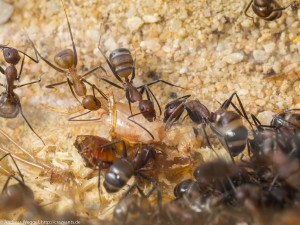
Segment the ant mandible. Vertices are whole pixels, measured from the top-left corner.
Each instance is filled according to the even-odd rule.
[[[68,27],[69,32],[72,43],[72,49],[65,49],[59,52],[55,55],[54,60],[57,66],[52,63],[45,58],[39,53],[31,40],[30,40],[32,45],[39,57],[51,67],[57,71],[66,75],[66,81],[64,81],[52,84],[46,86],[46,88],[53,88],[56,86],[67,83],[74,97],[84,109],[88,109],[89,111],[76,116],[70,117],[68,121],[84,121],[97,120],[100,118],[88,119],[84,119],[80,120],[75,118],[80,117],[89,113],[92,111],[95,111],[101,108],[101,103],[99,99],[95,95],[95,90],[106,100],[108,100],[107,96],[98,88],[93,84],[88,81],[84,78],[89,75],[100,69],[106,73],[106,72],[102,66],[98,66],[90,70],[83,75],[79,76],[76,69],[78,60],[76,48],[73,38],[71,28],[65,7],[63,0],[61,0],[67,21]],[[87,95],[87,91],[86,84],[92,87],[93,95]],[[82,97],[81,103],[77,96]]]
[[[30,56],[24,52],[14,48],[3,45],[0,45],[0,49],[3,51],[3,55],[5,60],[9,65],[5,70],[0,65],[0,73],[6,76],[7,85],[1,84],[0,85],[6,89],[5,91],[1,93],[0,98],[0,117],[11,119],[9,118],[16,118],[19,113],[20,113],[25,121],[29,127],[42,142],[45,145],[44,141],[42,139],[34,130],[25,116],[23,112],[19,97],[14,91],[17,87],[18,88],[40,82],[41,78],[38,80],[23,84],[17,85],[14,84],[15,81],[19,81],[21,77],[25,60],[25,56],[27,57],[36,63],[38,63],[38,59],[35,59]],[[19,62],[21,58],[19,52],[24,55],[19,72],[17,71],[16,66]],[[37,58],[37,54],[35,54],[36,58]]]

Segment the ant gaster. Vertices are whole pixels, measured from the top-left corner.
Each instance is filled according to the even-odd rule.
[[[77,120],[76,118],[80,117],[89,113],[92,111],[95,111],[101,108],[101,103],[99,99],[95,95],[95,90],[106,100],[108,99],[106,95],[98,88],[93,84],[88,81],[84,78],[89,75],[100,69],[105,72],[106,72],[102,66],[98,66],[85,73],[84,75],[79,76],[77,73],[77,54],[76,47],[74,42],[72,33],[71,28],[67,14],[63,1],[61,1],[63,6],[64,12],[67,20],[68,28],[70,36],[72,43],[72,49],[65,49],[59,52],[55,55],[54,60],[57,66],[52,63],[42,56],[37,50],[34,45],[30,39],[32,45],[39,57],[51,67],[57,71],[66,75],[68,81],[64,81],[45,86],[48,88],[53,88],[56,86],[63,84],[68,83],[73,96],[83,107],[84,109],[88,109],[89,111],[73,117],[69,118],[69,121],[86,121],[84,120]],[[87,91],[86,84],[92,87],[93,95],[87,95]],[[88,120],[98,120],[98,117],[93,119],[85,119]],[[77,96],[82,97],[82,101],[79,100]]]
[[[0,65],[0,72],[6,76],[7,85],[0,84],[0,86],[5,87],[5,91],[1,93],[0,100],[0,117],[6,118],[11,119],[9,118],[14,118],[20,113],[29,127],[41,141],[45,144],[41,137],[36,133],[26,118],[23,112],[19,97],[14,91],[17,88],[29,85],[40,82],[41,78],[39,80],[19,85],[15,85],[14,82],[20,80],[22,74],[25,57],[26,55],[30,59],[36,63],[38,63],[38,60],[31,57],[24,52],[4,45],[0,45],[0,49],[3,51],[3,55],[5,60],[9,65],[5,70]],[[18,64],[21,58],[19,52],[23,54],[24,56],[22,60],[20,69],[19,74],[15,66]],[[37,59],[37,54],[36,57]]]
[[[280,18],[282,14],[282,11],[289,7],[292,3],[286,7],[282,7],[274,0],[251,0],[248,5],[244,13],[245,13],[246,16],[253,19],[253,17],[248,15],[247,13],[251,5],[254,12],[257,16],[265,20],[270,21]]]

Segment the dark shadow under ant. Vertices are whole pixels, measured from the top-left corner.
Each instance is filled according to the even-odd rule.
[[[96,91],[107,101],[108,99],[106,95],[98,88],[93,84],[87,81],[84,77],[90,75],[96,71],[100,69],[106,73],[106,72],[102,66],[98,66],[92,69],[84,74],[80,76],[77,73],[77,60],[78,60],[76,48],[73,38],[71,28],[63,1],[61,0],[67,21],[68,27],[69,32],[72,43],[72,49],[65,49],[59,52],[55,55],[54,60],[57,66],[52,63],[42,56],[38,51],[31,40],[29,39],[37,55],[47,64],[58,72],[66,75],[66,81],[64,81],[52,84],[46,86],[46,88],[53,88],[59,85],[68,84],[73,96],[79,103],[85,109],[89,110],[89,111],[76,116],[71,117],[67,120],[72,121],[85,121],[98,120],[101,118],[87,119],[77,119],[77,118],[87,114],[91,112],[91,111],[95,111],[101,108],[101,104],[100,100],[96,97],[95,92]],[[93,95],[87,95],[87,90],[86,85],[92,86]],[[79,100],[78,97],[82,97],[82,101]]]
[[[29,85],[40,82],[41,78],[38,80],[23,84],[17,85],[14,84],[15,81],[19,81],[21,77],[25,60],[25,56],[27,57],[36,63],[38,63],[37,55],[35,53],[36,59],[33,58],[24,52],[4,45],[0,45],[0,49],[3,51],[4,59],[10,65],[4,70],[0,65],[0,72],[6,76],[6,80],[7,84],[5,85],[0,83],[0,86],[4,87],[6,90],[0,94],[0,117],[11,119],[9,118],[15,118],[20,113],[25,121],[29,127],[42,142],[45,145],[44,141],[42,139],[35,131],[25,116],[23,112],[19,97],[14,91],[17,88],[23,87]],[[21,58],[19,52],[24,55],[19,72],[17,71],[16,66],[19,62]]]

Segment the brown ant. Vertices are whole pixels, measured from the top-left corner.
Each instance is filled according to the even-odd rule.
[[[106,72],[102,66],[98,66],[85,73],[84,75],[79,76],[77,73],[77,54],[76,47],[74,42],[70,24],[68,18],[66,10],[63,1],[61,0],[67,21],[68,27],[69,32],[72,43],[72,49],[65,49],[59,52],[55,55],[54,60],[57,66],[52,63],[42,56],[37,50],[31,40],[30,41],[35,51],[43,61],[47,63],[51,67],[57,71],[66,75],[67,81],[64,81],[45,86],[48,88],[53,88],[56,86],[63,84],[68,83],[73,96],[83,107],[84,109],[88,109],[89,111],[73,117],[69,118],[69,121],[83,121],[98,120],[99,118],[90,119],[82,120],[75,119],[89,113],[92,111],[95,111],[101,108],[101,104],[100,100],[96,97],[95,92],[96,91],[106,100],[108,100],[107,96],[98,88],[93,84],[87,81],[84,77],[89,75],[100,69],[106,73]],[[87,91],[86,84],[92,87],[93,95],[87,95]],[[77,96],[82,97],[81,103]]]
[[[233,162],[234,162],[233,158],[241,153],[244,149],[247,143],[248,139],[248,132],[247,128],[243,125],[242,116],[251,124],[246,113],[242,104],[237,94],[233,93],[220,107],[219,109],[214,112],[210,112],[199,100],[194,100],[186,101],[191,95],[184,96],[177,99],[167,104],[165,108],[164,117],[164,121],[166,124],[166,129],[172,126],[173,123],[178,120],[184,111],[186,110],[190,119],[197,124],[201,124],[207,141],[211,149],[212,148],[205,130],[206,125],[209,125],[212,130],[218,137],[222,144],[230,155]],[[235,95],[241,108],[242,112],[232,103],[232,100]],[[231,104],[234,107],[236,111],[229,111],[228,108]]]
[[[159,103],[157,99],[154,94],[149,87],[150,86],[159,82],[161,82],[171,86],[183,88],[163,80],[159,79],[149,83],[136,87],[132,83],[135,77],[135,61],[132,56],[131,52],[125,48],[120,48],[113,50],[110,54],[108,59],[100,47],[101,37],[99,40],[98,48],[107,63],[115,78],[121,83],[122,83],[123,87],[111,81],[104,78],[100,78],[115,87],[121,89],[125,90],[125,95],[128,102],[131,114],[128,119],[139,126],[147,132],[154,140],[154,136],[144,127],[130,118],[139,115],[143,115],[150,123],[156,119],[156,114],[154,106],[154,100],[157,105],[161,115],[161,108]],[[131,103],[135,102],[139,102],[139,108],[140,112],[132,115]],[[146,91],[147,96],[147,100],[143,100],[142,94]],[[132,76],[129,78],[130,74]]]
[[[34,195],[32,190],[26,185],[24,181],[24,177],[14,159],[10,153],[4,155],[4,156],[0,158],[0,161],[7,157],[10,157],[16,168],[20,177],[21,178],[19,178],[14,175],[10,175],[6,181],[3,187],[2,191],[0,195],[0,207],[1,211],[9,211],[17,209],[21,207],[25,207],[32,216],[45,216],[46,214],[45,212],[34,199]],[[18,183],[12,185],[8,185],[11,179],[15,179]]]
[[[248,5],[244,13],[246,16],[253,19],[253,17],[248,15],[247,13],[251,5],[254,12],[257,16],[265,20],[270,21],[275,20],[281,17],[282,14],[283,13],[281,12],[293,4],[292,3],[289,5],[285,7],[281,7],[275,0],[251,0]]]
[[[5,60],[9,65],[5,70],[0,65],[0,73],[6,76],[7,85],[1,84],[0,85],[6,89],[5,91],[1,93],[0,98],[0,117],[11,119],[16,117],[20,113],[25,121],[29,127],[42,142],[45,145],[44,141],[42,139],[34,130],[25,116],[23,112],[19,97],[14,91],[17,87],[18,88],[40,82],[41,78],[39,80],[30,82],[25,84],[15,85],[14,82],[20,80],[22,74],[25,57],[26,55],[30,59],[36,63],[38,63],[38,60],[31,57],[24,52],[4,45],[0,45],[0,49],[3,51],[3,55]],[[19,71],[19,75],[15,66],[18,64],[21,58],[19,52],[23,54],[24,56],[21,63],[21,67]],[[36,57],[37,59],[37,54]]]

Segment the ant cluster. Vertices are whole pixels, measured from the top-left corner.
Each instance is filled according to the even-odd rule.
[[[220,105],[216,111],[211,111],[197,99],[189,101],[190,95],[180,97],[166,104],[163,114],[163,121],[157,120],[156,107],[162,115],[161,105],[149,87],[160,82],[177,88],[181,87],[161,79],[136,87],[133,83],[135,76],[135,60],[129,50],[125,48],[114,49],[107,58],[98,42],[98,48],[113,76],[118,80],[118,84],[97,74],[97,79],[124,91],[128,104],[121,106],[127,109],[126,118],[121,121],[113,96],[106,94],[94,84],[86,79],[100,70],[107,76],[107,72],[103,66],[97,66],[82,75],[77,74],[77,52],[67,13],[62,1],[73,49],[65,49],[56,54],[54,58],[55,64],[44,58],[30,39],[29,40],[35,53],[35,59],[22,51],[5,45],[0,45],[5,61],[9,66],[5,69],[0,66],[0,72],[6,76],[7,85],[1,84],[5,89],[0,98],[0,116],[6,118],[14,118],[20,113],[29,127],[45,145],[44,140],[37,134],[24,115],[19,98],[14,89],[38,82],[42,79],[17,86],[14,82],[20,80],[24,63],[26,57],[39,64],[39,58],[56,71],[65,75],[64,81],[45,86],[48,88],[54,88],[60,85],[67,84],[73,96],[86,112],[69,118],[68,121],[96,121],[104,118],[79,118],[101,108],[104,102],[109,105],[112,139],[90,135],[77,135],[74,145],[87,167],[98,171],[98,194],[100,205],[102,195],[101,190],[102,184],[107,194],[117,193],[129,186],[114,209],[112,220],[112,224],[171,224],[235,224],[242,223],[263,225],[270,221],[275,224],[288,218],[290,214],[294,214],[299,208],[299,196],[300,186],[299,177],[300,161],[300,118],[299,109],[292,109],[276,115],[268,125],[264,125],[252,114],[249,118],[238,95],[234,93]],[[167,167],[173,166],[167,153],[159,149],[156,137],[157,130],[140,121],[141,117],[151,124],[156,122],[163,128],[164,132],[161,139],[165,138],[168,131],[185,123],[178,120],[185,114],[193,122],[192,130],[195,137],[201,133],[209,148],[216,156],[216,160],[198,165],[194,170],[194,179],[186,179],[177,184],[174,189],[174,199],[168,202],[164,200],[163,191],[155,175],[151,176],[145,172],[157,164]],[[26,209],[26,218],[33,220],[41,219],[80,220],[87,224],[92,223],[86,218],[82,218],[68,213],[57,215],[44,209],[34,198],[34,194],[31,188],[25,184],[25,179],[16,161],[38,168],[48,175],[52,183],[66,182],[73,183],[76,179],[71,172],[58,169],[39,160],[12,140],[4,131],[0,130],[0,133],[10,139],[27,157],[21,156],[0,147],[0,151],[7,153],[0,159],[2,163],[6,157],[11,159],[18,174],[9,173],[0,196],[0,211],[11,211],[21,207]],[[245,15],[251,6],[257,15],[266,20],[273,20],[279,18],[286,7],[281,7],[276,1],[260,1],[252,0],[246,8]],[[130,144],[127,138],[116,138],[119,131],[116,124],[128,124],[138,127],[139,132],[145,132],[150,140]],[[212,145],[211,136],[216,137],[232,161],[228,162],[221,158]],[[147,191],[143,190],[140,180],[148,182],[151,186]],[[272,212],[282,213],[282,218],[272,218]],[[20,53],[23,57],[19,73],[15,67],[21,61]],[[138,113],[131,105],[138,102]],[[155,204],[149,200],[155,192]],[[250,130],[244,125],[244,119],[249,124]],[[133,188],[137,190],[137,195],[132,195]],[[101,184],[101,176],[104,170],[104,179]],[[238,106],[232,101],[236,98]],[[87,94],[90,87],[92,94]],[[9,184],[13,179],[16,184]],[[248,150],[247,157],[243,151]],[[133,177],[135,182],[129,183]]]

